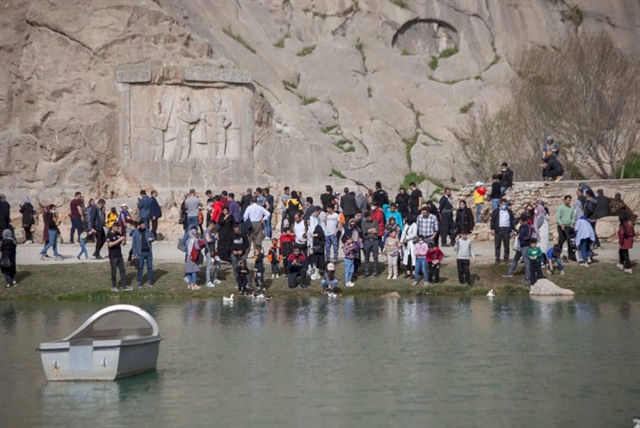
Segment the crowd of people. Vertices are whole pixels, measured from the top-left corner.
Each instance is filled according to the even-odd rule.
[[[199,290],[198,274],[205,265],[205,285],[212,288],[221,282],[218,277],[222,264],[230,264],[239,293],[265,293],[266,263],[270,265],[271,279],[285,275],[289,287],[306,289],[312,281],[320,279],[323,291],[333,292],[340,282],[336,275],[336,263],[344,263],[344,286],[353,287],[358,278],[378,277],[383,269],[380,264],[386,262],[387,279],[393,281],[402,275],[413,280],[411,285],[439,283],[441,262],[444,256],[441,247],[452,246],[455,252],[459,284],[471,285],[470,263],[476,260],[471,235],[476,223],[481,223],[484,201],[491,202],[490,229],[494,240],[496,264],[510,264],[504,277],[512,277],[520,260],[525,264],[524,283],[533,285],[542,276],[542,272],[564,274],[564,261],[573,260],[588,268],[600,245],[595,229],[597,219],[610,215],[619,215],[619,269],[632,273],[629,251],[633,244],[634,231],[629,212],[618,194],[609,200],[600,189],[597,196],[583,183],[576,191],[576,198],[568,194],[556,211],[558,241],[550,244],[549,210],[541,199],[528,204],[516,215],[506,196],[513,185],[513,171],[503,162],[501,171],[493,176],[490,190],[481,182],[476,183],[473,195],[476,211],[469,209],[465,200],[453,201],[450,189],[445,189],[438,201],[427,200],[414,182],[407,189],[401,188],[393,200],[377,181],[374,190],[364,193],[344,188],[341,194],[328,185],[318,201],[286,186],[281,195],[274,197],[268,188],[248,189],[237,201],[235,193],[206,191],[206,200],[201,200],[192,188],[180,204],[180,220],[185,232],[177,247],[185,254],[185,282],[190,290]],[[78,191],[69,205],[71,226],[69,243],[77,241],[81,247],[77,259],[88,259],[87,242],[94,242],[93,259],[102,259],[102,250],[106,242],[113,292],[132,290],[125,276],[126,263],[136,267],[138,287],[142,287],[146,267],[148,287],[153,287],[153,244],[158,237],[158,219],[163,215],[155,192],[141,190],[135,220],[126,203],[107,212],[105,199],[90,199],[86,205],[82,194]],[[10,222],[10,206],[0,194],[0,226],[2,237],[0,265],[7,287],[15,286],[15,260],[17,243]],[[38,256],[44,261],[51,249],[56,260],[61,259],[57,248],[60,220],[56,205],[47,205],[42,213],[44,245]],[[26,242],[32,241],[36,210],[26,197],[20,207]],[[550,139],[544,152],[547,159],[558,154]],[[122,252],[130,238],[132,244],[127,255]],[[251,269],[247,264],[250,256],[254,261]]]

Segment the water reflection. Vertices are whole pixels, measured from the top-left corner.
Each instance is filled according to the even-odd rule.
[[[221,299],[191,300],[184,302],[143,302],[139,305],[155,317],[166,340],[161,345],[158,372],[108,383],[45,383],[38,354],[34,350],[39,343],[65,337],[102,306],[89,303],[32,302],[0,302],[0,374],[5,392],[0,418],[10,426],[92,426],[97,421],[106,426],[145,425],[168,426],[300,426],[425,426],[483,426],[622,425],[619,418],[638,411],[632,408],[640,399],[640,356],[640,298],[584,298],[474,297],[356,298],[349,296],[336,299],[299,297],[256,302],[249,298],[237,300],[232,307],[223,305]],[[553,401],[558,404],[539,413],[540,404]]]

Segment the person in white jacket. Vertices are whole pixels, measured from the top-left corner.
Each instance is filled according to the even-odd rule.
[[[404,247],[402,263],[406,266],[407,270],[406,274],[406,278],[413,276],[413,271],[415,267],[415,258],[414,243],[418,236],[417,226],[413,219],[409,218],[405,227],[402,234],[401,241]]]

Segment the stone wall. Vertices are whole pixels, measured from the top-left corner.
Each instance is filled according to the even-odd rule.
[[[575,198],[577,189],[580,182],[576,181],[563,181],[559,182],[528,182],[514,183],[514,187],[508,191],[505,197],[512,205],[513,212],[517,215],[522,212],[526,204],[531,203],[535,204],[538,200],[542,200],[549,209],[550,214],[549,220],[552,239],[557,239],[557,232],[555,214],[557,207],[562,204],[565,195],[570,195]],[[599,189],[604,190],[604,195],[611,198],[619,191],[623,200],[632,211],[636,214],[640,213],[640,179],[631,179],[629,180],[597,180],[585,181],[595,193]],[[598,236],[605,239],[611,239],[616,237],[619,222],[617,217],[613,216],[598,220],[596,227]],[[491,239],[489,223],[491,212],[491,204],[488,200],[483,207],[481,224],[477,225],[473,234],[476,240],[487,240]],[[452,200],[464,199],[475,212],[475,206],[472,195],[474,190],[473,186],[466,186],[454,193]],[[636,240],[640,240],[640,223],[635,225],[636,233]],[[491,183],[486,183],[489,192]]]

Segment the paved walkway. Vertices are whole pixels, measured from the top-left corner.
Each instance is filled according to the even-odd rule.
[[[101,252],[105,260],[96,260],[92,259],[79,261],[76,257],[80,250],[79,244],[58,244],[58,252],[64,257],[63,261],[54,261],[52,257],[42,261],[38,259],[38,255],[43,247],[39,244],[18,245],[17,260],[18,265],[28,265],[50,263],[74,264],[81,263],[106,263],[107,248],[106,243]],[[184,262],[184,253],[177,251],[177,242],[164,241],[153,244],[154,262],[167,262],[180,263]],[[473,243],[476,255],[477,263],[494,263],[494,247],[493,242],[485,241]],[[613,243],[603,243],[603,248],[598,250],[597,260],[604,262],[618,262],[618,245]],[[456,258],[452,247],[441,248],[446,258]],[[631,252],[631,260],[638,260],[640,246],[636,246]],[[94,243],[89,243],[86,248],[91,256],[95,247]],[[127,246],[123,248],[123,253],[127,254],[131,245],[129,241]],[[266,251],[271,242],[265,240],[263,246]],[[49,249],[49,255],[53,255],[53,251]],[[511,250],[511,257],[515,253]],[[342,257],[342,251],[340,247],[340,254]]]

